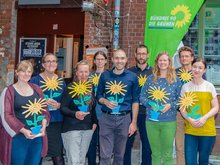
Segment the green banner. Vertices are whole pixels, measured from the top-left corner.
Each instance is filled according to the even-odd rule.
[[[148,62],[151,66],[154,65],[155,58],[159,52],[164,52],[164,51],[168,52],[172,56],[173,56],[177,48],[188,29],[195,16],[205,0],[148,0],[147,7],[145,32],[144,43],[148,46],[150,55]]]

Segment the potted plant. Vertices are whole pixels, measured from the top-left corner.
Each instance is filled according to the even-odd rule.
[[[68,93],[72,95],[72,99],[73,98],[78,95],[79,99],[73,99],[74,104],[76,104],[77,105],[79,110],[82,112],[88,112],[88,104],[85,103],[91,99],[91,96],[87,94],[90,94],[92,89],[92,86],[90,81],[81,82],[81,80],[79,83],[73,82],[72,86],[68,87],[68,88],[72,91]]]
[[[39,123],[46,117],[41,115],[39,115],[43,112],[41,111],[46,111],[45,107],[47,106],[45,99],[41,99],[42,98],[38,99],[35,99],[33,103],[30,100],[29,103],[24,106],[21,107],[25,109],[28,109],[21,114],[24,114],[26,119],[27,117],[31,116],[29,115],[33,116],[33,120],[26,120],[26,122],[28,126],[34,126],[32,127],[31,127],[32,133],[36,135],[39,134],[42,127]]]

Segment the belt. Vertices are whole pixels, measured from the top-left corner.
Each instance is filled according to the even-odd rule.
[[[103,113],[116,116],[124,116],[130,113],[132,111],[122,111],[118,113],[113,113],[110,111],[102,111]]]

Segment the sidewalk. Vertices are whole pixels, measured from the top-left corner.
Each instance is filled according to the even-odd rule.
[[[140,150],[136,149],[133,149],[132,152],[132,165],[139,165]],[[51,158],[45,158],[43,161],[42,165],[53,165]],[[87,163],[84,165],[89,165]]]
[[[140,164],[139,159],[140,161],[140,138],[138,133],[135,139],[134,145],[132,151],[132,165],[138,165]],[[210,156],[209,165],[220,165],[220,156],[215,156],[212,155]],[[53,165],[53,164],[50,158],[47,158],[43,160],[43,165]],[[174,165],[176,165],[175,159],[175,155],[174,158]],[[87,163],[84,165],[88,165]]]

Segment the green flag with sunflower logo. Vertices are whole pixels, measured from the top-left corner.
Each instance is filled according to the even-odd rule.
[[[205,0],[148,0],[147,6],[146,19],[145,33],[144,42],[149,48],[150,57],[147,62],[152,66],[158,53],[167,51],[172,57],[176,51],[179,44],[186,33],[191,23]]]

